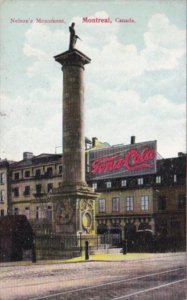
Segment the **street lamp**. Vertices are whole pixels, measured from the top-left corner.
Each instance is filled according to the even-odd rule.
[[[82,231],[80,231],[78,232],[79,236],[79,241],[80,251],[80,255],[82,255],[82,245],[81,247],[82,241]]]

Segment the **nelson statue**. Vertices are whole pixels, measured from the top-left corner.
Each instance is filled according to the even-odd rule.
[[[78,38],[79,39],[81,40],[79,36],[77,35],[76,35],[74,27],[75,27],[75,23],[73,22],[69,28],[70,36],[69,50],[71,50],[75,49],[75,45]]]

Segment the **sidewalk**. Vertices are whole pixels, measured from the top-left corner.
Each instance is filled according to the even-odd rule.
[[[82,257],[77,257],[69,259],[55,260],[39,260],[35,263],[30,262],[32,261],[28,261],[8,262],[0,263],[0,268],[3,267],[23,266],[40,265],[55,264],[72,263],[87,262],[87,261],[91,262],[100,261],[106,262],[107,261],[130,261],[128,260],[136,261],[150,259],[155,259],[170,256],[179,256],[183,254],[185,254],[185,252],[169,252],[167,253],[132,253],[126,254],[124,255],[120,253],[118,254],[102,254],[90,255],[89,260],[85,260],[85,255],[80,256]]]

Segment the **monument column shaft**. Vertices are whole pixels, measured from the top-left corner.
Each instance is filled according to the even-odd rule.
[[[91,59],[78,50],[73,48],[73,41],[69,51],[67,51],[55,56],[55,61],[61,64],[63,72],[63,182],[62,187],[58,189],[53,199],[54,205],[54,231],[59,233],[74,234],[82,233],[86,235],[95,234],[95,215],[94,200],[99,196],[86,184],[85,177],[85,147],[84,124],[84,82],[83,78],[84,72],[84,65],[90,63]],[[72,29],[72,35],[75,33]]]
[[[84,116],[84,84],[83,80],[84,72],[84,68],[80,65],[68,64],[63,66],[63,133],[63,164],[64,168],[63,175],[63,181],[68,184],[81,183],[85,183],[85,157]]]
[[[60,54],[54,57],[56,61],[62,65],[63,75],[63,185],[69,186],[70,185],[79,185],[86,186],[85,175],[85,146],[84,123],[84,65],[90,63],[91,60],[84,54],[76,49],[73,49]]]

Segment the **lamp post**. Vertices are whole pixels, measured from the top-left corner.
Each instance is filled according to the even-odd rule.
[[[79,241],[80,251],[80,255],[82,255],[82,231],[79,231]]]

